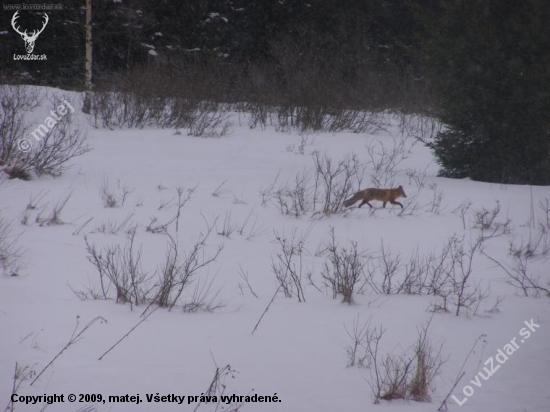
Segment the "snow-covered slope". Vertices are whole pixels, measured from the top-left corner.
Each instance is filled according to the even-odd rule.
[[[74,160],[72,168],[58,178],[40,177],[28,182],[7,179],[0,184],[0,211],[2,219],[11,222],[19,245],[26,250],[18,276],[0,276],[0,408],[9,404],[15,365],[39,372],[94,318],[102,317],[85,331],[79,340],[64,351],[31,387],[34,377],[21,383],[17,395],[64,395],[64,402],[49,405],[47,411],[76,411],[92,403],[98,411],[235,411],[236,405],[188,403],[188,396],[205,395],[217,369],[230,365],[232,373],[224,376],[225,394],[276,396],[280,402],[244,403],[238,411],[435,411],[450,391],[464,363],[465,374],[452,393],[463,401],[463,388],[469,384],[474,392],[461,407],[452,398],[447,401],[449,411],[545,412],[550,410],[550,298],[524,297],[506,282],[506,274],[487,255],[505,265],[512,262],[508,243],[536,238],[538,222],[547,222],[539,203],[550,197],[550,188],[493,184],[440,178],[429,150],[410,139],[405,139],[406,158],[396,166],[392,183],[403,186],[407,196],[404,213],[396,206],[369,211],[367,206],[324,217],[307,213],[299,217],[281,215],[276,203],[260,196],[277,178],[275,187],[291,184],[299,171],[313,172],[312,152],[324,153],[336,160],[354,152],[368,166],[362,188],[371,187],[374,172],[367,146],[390,148],[403,139],[396,124],[373,135],[343,133],[306,135],[249,128],[242,116],[234,115],[231,135],[221,138],[194,138],[168,130],[87,130],[92,151]],[[342,248],[356,241],[359,249],[378,257],[382,245],[406,265],[413,254],[439,253],[451,236],[462,239],[467,250],[483,232],[475,227],[475,210],[494,210],[497,200],[501,206],[496,222],[510,220],[508,233],[488,240],[473,255],[472,287],[477,285],[489,295],[476,309],[445,313],[432,313],[429,308],[441,301],[432,295],[377,294],[369,287],[354,296],[354,305],[343,304],[323,283],[322,273],[327,257],[320,252],[329,240],[331,227]],[[168,236],[146,230],[152,220],[162,225],[177,216],[177,187],[186,195],[194,188],[178,219],[167,226],[184,258],[210,225],[212,229],[197,258],[213,256],[219,246],[223,247],[217,259],[197,272],[193,282],[183,293],[180,305],[156,310],[100,361],[99,357],[140,322],[147,305],[116,304],[112,288],[109,300],[80,300],[73,291],[101,290],[98,272],[88,259],[85,239],[99,251],[110,245],[126,245],[125,230],[136,224],[135,250],[141,250],[141,266],[151,277],[164,266],[170,242]],[[399,400],[373,405],[373,368],[348,367],[347,348],[352,342],[345,329],[351,330],[355,318],[386,329],[379,348],[382,353],[400,354],[412,348],[417,338],[417,329],[430,320],[429,339],[447,361],[443,365],[430,403]],[[275,236],[289,238],[306,236],[302,255],[304,303],[279,291],[253,335],[252,331],[279,287],[272,266],[281,250]],[[520,347],[479,387],[469,382],[513,337]],[[193,293],[210,286],[212,303],[223,306],[215,311],[184,312],[182,304],[193,300]],[[550,276],[548,255],[528,258],[528,272],[548,287]],[[39,225],[36,216],[47,217],[54,204],[71,194],[61,214],[62,225]],[[147,396],[186,395],[182,406],[174,402],[147,402]],[[109,402],[109,396],[139,395],[141,404]],[[540,327],[520,343],[520,331],[530,319]],[[44,402],[33,405],[14,403],[14,411],[40,411]],[[79,402],[80,394],[101,395],[104,402]],[[105,207],[104,190],[116,195],[116,208]],[[104,233],[126,220],[127,224],[117,234]],[[24,212],[31,199],[39,201],[36,209]],[[46,106],[35,113],[35,120],[46,114]],[[421,185],[411,177],[414,173],[424,178]],[[68,394],[77,394],[76,403],[68,402]],[[489,311],[500,297],[499,310]],[[305,142],[303,155],[297,147]],[[464,222],[459,208],[464,205]],[[123,205],[120,196],[127,191]]]

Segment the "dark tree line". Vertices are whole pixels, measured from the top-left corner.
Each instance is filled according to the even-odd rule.
[[[550,184],[550,7],[547,0],[310,0],[197,0],[152,2],[144,0],[103,1],[93,0],[94,63],[93,72],[96,90],[114,89],[147,93],[172,93],[195,99],[259,102],[272,105],[290,103],[311,106],[320,105],[375,110],[392,109],[438,116],[448,127],[431,144],[445,176],[500,182]],[[84,38],[85,0],[69,0],[62,11],[51,11],[49,25],[37,41],[34,54],[47,54],[47,61],[15,61],[12,56],[25,53],[22,40],[11,28],[12,11],[3,10],[0,16],[0,77],[1,83],[22,82],[80,89],[84,83]],[[24,12],[19,22],[33,27],[40,23],[41,13]]]
[[[440,116],[449,129],[440,134],[432,146],[441,165],[443,176],[460,178],[469,177],[476,180],[510,183],[550,184],[550,5],[546,0],[480,1],[446,1],[438,23],[433,27],[424,47],[424,54],[431,72],[428,76],[433,80],[441,100]]]
[[[197,0],[152,2],[143,0],[121,1],[93,1],[94,65],[94,76],[98,81],[114,74],[150,67],[164,68],[187,64],[200,65],[204,71],[220,65],[236,67],[241,71],[270,70],[266,75],[280,81],[294,74],[289,72],[288,65],[313,67],[326,72],[326,77],[350,82],[370,71],[380,77],[413,76],[410,71],[414,66],[411,48],[416,40],[413,34],[417,24],[407,2],[386,0],[314,0],[307,2],[300,0],[266,0],[255,2],[244,0]],[[72,0],[64,3],[63,11],[51,11],[49,27],[40,35],[35,53],[48,55],[48,62],[13,61],[12,54],[24,52],[21,39],[10,27],[11,11],[0,14],[0,26],[6,29],[1,36],[0,51],[2,60],[1,73],[3,81],[11,81],[24,73],[25,81],[67,87],[82,87],[84,63],[84,34],[85,2]],[[40,17],[42,12],[23,12],[22,20],[32,29]]]

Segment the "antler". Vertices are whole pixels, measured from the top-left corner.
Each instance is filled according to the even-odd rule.
[[[23,36],[26,36],[26,30],[23,34],[20,30],[19,32],[19,27],[17,27],[15,26],[16,20],[19,16],[18,15],[18,11],[16,11],[12,18],[11,25],[12,23],[12,26],[17,33]]]
[[[33,33],[31,37],[30,35],[30,39],[35,40],[38,36],[45,28],[49,20],[48,14],[44,13],[45,17],[45,20],[41,29],[33,31]]]
[[[32,41],[36,40],[36,39],[40,33],[44,30],[46,26],[49,21],[49,16],[45,13],[44,12],[45,20],[41,29],[39,30],[35,30],[33,31],[31,36],[27,36],[27,30],[24,31],[26,32],[21,32],[18,25],[18,27],[15,26],[16,22],[16,19],[19,17],[18,12],[20,11],[16,11],[13,17],[11,22],[13,27],[16,32],[22,36],[26,37],[28,40]]]

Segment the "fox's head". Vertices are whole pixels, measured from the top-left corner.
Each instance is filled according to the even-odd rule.
[[[401,185],[398,187],[399,193],[399,195],[404,198],[407,198],[407,196],[404,191],[403,187]]]

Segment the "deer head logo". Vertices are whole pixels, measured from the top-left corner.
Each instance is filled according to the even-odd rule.
[[[34,48],[35,42],[39,35],[44,29],[48,23],[49,19],[48,15],[44,12],[45,19],[42,28],[38,30],[34,30],[31,35],[28,35],[26,30],[23,32],[20,31],[19,26],[16,27],[16,19],[19,17],[18,12],[20,11],[16,11],[13,17],[11,22],[14,29],[18,34],[20,34],[25,43],[25,47],[28,54],[32,53]]]

